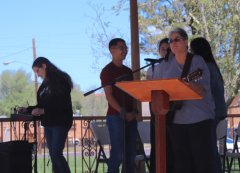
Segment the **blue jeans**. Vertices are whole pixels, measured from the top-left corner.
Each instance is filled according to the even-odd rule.
[[[63,155],[63,151],[65,142],[68,134],[68,129],[63,127],[58,126],[56,127],[44,127],[45,136],[51,159],[54,173],[70,173],[70,170],[67,162]]]
[[[135,121],[129,122],[125,121],[118,115],[108,115],[107,118],[107,125],[109,130],[109,134],[111,143],[110,157],[108,163],[108,173],[119,173],[119,167],[120,165],[123,161],[124,155],[123,157],[124,151],[124,121],[125,123],[125,130],[126,154],[125,161],[126,165],[122,165],[126,167],[126,173],[133,173],[135,168],[136,145],[137,133],[137,122]]]

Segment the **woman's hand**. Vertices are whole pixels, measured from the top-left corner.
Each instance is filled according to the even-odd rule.
[[[44,114],[44,109],[40,108],[37,108],[33,109],[31,114],[35,116],[38,116]]]
[[[138,114],[136,115],[136,119],[138,122],[143,121],[143,119],[142,115]]]
[[[125,119],[129,122],[132,122],[130,121],[136,120],[136,114],[132,112],[127,112],[126,115]]]

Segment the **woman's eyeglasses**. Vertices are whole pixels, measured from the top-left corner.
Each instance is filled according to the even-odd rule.
[[[173,39],[169,39],[169,41],[168,41],[170,44],[174,42],[181,42],[179,41],[184,40],[184,38],[177,38]]]

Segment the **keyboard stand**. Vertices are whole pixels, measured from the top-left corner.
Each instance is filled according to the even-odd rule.
[[[34,173],[38,173],[37,168],[37,154],[38,150],[37,133],[37,121],[41,120],[40,119],[40,116],[35,116],[27,114],[11,114],[11,121],[15,122],[16,121],[23,121],[24,125],[23,124],[24,128],[24,140],[30,140],[28,139],[27,138],[27,133],[29,130],[30,123],[33,122],[33,127],[34,131],[33,133],[33,137],[34,143],[33,141],[34,147]]]

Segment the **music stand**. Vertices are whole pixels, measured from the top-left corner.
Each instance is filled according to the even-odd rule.
[[[162,79],[160,80],[143,80],[139,81],[117,82],[115,85],[139,101],[144,102],[152,102],[151,108],[155,116],[155,130],[156,162],[156,173],[166,173],[166,114],[169,109],[169,101],[202,99],[201,93],[194,89],[189,85],[183,82],[179,79]]]

